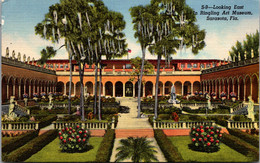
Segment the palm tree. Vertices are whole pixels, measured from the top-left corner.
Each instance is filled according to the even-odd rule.
[[[131,137],[126,138],[128,139],[124,139],[120,140],[120,144],[122,145],[115,150],[119,150],[119,151],[116,155],[116,162],[119,162],[123,160],[131,158],[130,159],[134,162],[139,162],[143,161],[145,162],[158,161],[157,157],[154,154],[158,152],[154,149],[156,147],[151,145],[149,145],[153,142],[146,139],[148,138],[144,137],[139,137],[135,138]]]

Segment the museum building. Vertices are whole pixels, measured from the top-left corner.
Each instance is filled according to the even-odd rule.
[[[169,95],[172,84],[174,84],[177,94],[182,95],[192,94],[197,91],[208,92],[215,92],[218,98],[223,91],[227,94],[227,98],[230,98],[229,93],[235,92],[238,99],[248,101],[247,96],[252,95],[254,101],[258,103],[259,77],[259,57],[254,58],[249,58],[245,61],[233,62],[223,60],[211,59],[175,59],[171,60],[170,64],[165,64],[164,60],[161,61],[159,85],[159,95]],[[33,97],[33,94],[43,92],[47,93],[52,92],[60,92],[68,95],[69,89],[69,81],[70,69],[69,60],[59,59],[48,60],[44,66],[39,66],[34,59],[27,58],[23,55],[23,62],[20,54],[16,59],[15,55],[9,56],[10,55],[2,56],[2,102],[7,102],[12,95],[17,99],[22,99],[25,92],[29,97]],[[136,97],[138,85],[136,80],[132,81],[132,72],[136,70],[131,64],[130,60],[105,60],[101,63],[106,66],[101,70],[102,74],[101,91],[103,96],[122,97]],[[154,65],[154,73],[143,76],[142,97],[155,95],[156,71],[157,60],[147,60]],[[84,76],[83,80],[88,93],[94,95],[95,75],[95,66],[84,65]],[[72,96],[80,96],[79,68],[77,62],[72,60]]]

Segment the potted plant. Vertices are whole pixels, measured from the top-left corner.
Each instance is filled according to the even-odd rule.
[[[24,93],[23,96],[25,104],[25,106],[28,106],[28,94],[26,93]]]
[[[226,98],[226,93],[224,92],[222,92],[221,95],[220,95],[222,100],[225,100]]]
[[[236,100],[236,93],[235,92],[231,92],[230,95],[231,98],[234,103]]]
[[[216,99],[216,93],[214,92],[212,92],[211,95],[213,99]]]
[[[41,95],[44,100],[46,97],[45,98],[46,94],[45,92],[41,92]]]
[[[37,103],[39,95],[38,93],[34,93],[33,96],[33,98]]]
[[[199,93],[200,96],[203,96],[203,92],[201,90]]]
[[[197,90],[196,92],[195,90],[194,95],[198,95],[199,94]]]

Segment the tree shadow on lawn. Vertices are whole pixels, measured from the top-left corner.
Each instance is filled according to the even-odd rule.
[[[95,148],[91,145],[86,145],[88,146],[84,149],[80,151],[69,151],[71,150],[66,151],[62,149],[59,151],[62,153],[82,153],[87,152]]]
[[[204,149],[200,147],[201,148],[197,147],[191,143],[189,144],[188,145],[189,149],[195,151],[203,153],[213,153],[219,151],[219,148],[213,148],[209,151],[204,151]]]

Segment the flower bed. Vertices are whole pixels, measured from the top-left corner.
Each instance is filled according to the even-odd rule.
[[[157,129],[155,130],[154,131],[154,136],[159,146],[168,162],[182,162],[184,161],[177,148],[173,145],[168,137],[164,134],[162,130]]]
[[[185,162],[246,162],[253,161],[248,157],[247,157],[240,153],[232,149],[226,145],[222,143],[220,146],[220,150],[216,152],[212,153],[209,153],[197,151],[191,149],[189,143],[190,145],[192,141],[191,141],[189,136],[175,136],[173,137],[169,137],[169,138],[171,142],[177,149],[183,158]],[[232,142],[233,141],[229,142],[232,143]]]
[[[23,146],[13,151],[9,154],[5,156],[2,160],[5,162],[22,162],[24,161],[39,151],[45,146],[55,139],[57,136],[58,131],[56,130],[50,130],[35,138]],[[43,160],[38,160],[41,161]]]
[[[115,135],[115,130],[110,130],[112,129],[108,130],[107,129],[106,135],[105,133],[104,138],[99,147],[96,157],[95,162],[109,162],[111,154],[112,154],[113,147],[114,143]]]

